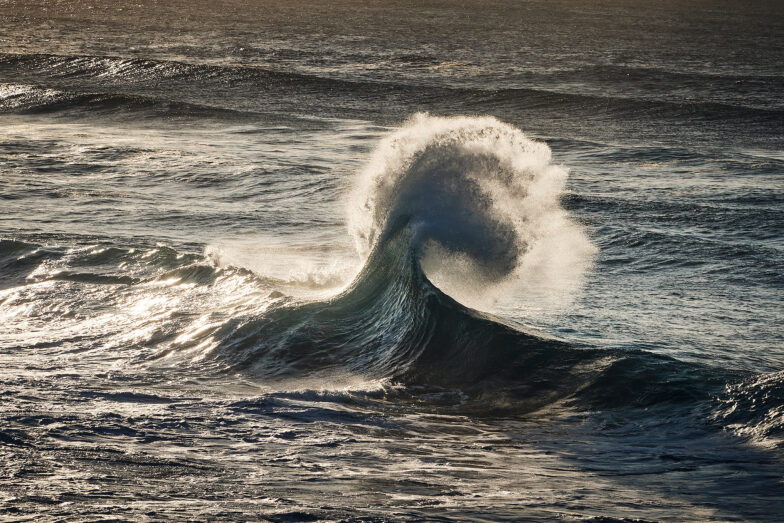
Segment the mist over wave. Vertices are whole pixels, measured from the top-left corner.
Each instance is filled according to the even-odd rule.
[[[545,144],[530,140],[520,130],[491,117],[463,117],[441,118],[418,114],[401,128],[383,139],[360,175],[349,204],[349,229],[362,256],[366,256],[377,243],[385,240],[386,229],[406,219],[413,231],[411,250],[415,251],[430,278],[443,290],[462,302],[476,305],[490,302],[508,294],[531,294],[540,299],[566,297],[576,290],[596,251],[582,228],[569,217],[559,203],[567,175],[566,168],[551,164],[551,152]]]

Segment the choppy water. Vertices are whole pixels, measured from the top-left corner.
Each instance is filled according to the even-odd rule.
[[[0,464],[0,513],[7,519],[379,520],[424,519],[778,520],[784,509],[784,340],[782,296],[784,285],[784,135],[783,12],[776,2],[695,4],[618,2],[395,3],[221,2],[40,2],[0,4]]]

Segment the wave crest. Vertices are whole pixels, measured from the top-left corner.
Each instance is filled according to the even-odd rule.
[[[413,229],[412,245],[428,277],[440,288],[463,303],[479,306],[511,294],[532,293],[539,298],[569,294],[578,286],[596,251],[581,225],[570,219],[560,203],[568,173],[564,168],[553,164],[548,145],[530,139],[521,131],[492,117],[436,117],[420,113],[382,141],[359,177],[349,202],[349,228],[361,256],[367,258],[372,249],[404,220]]]

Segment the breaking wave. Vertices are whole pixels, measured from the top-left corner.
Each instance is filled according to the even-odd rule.
[[[662,402],[671,404],[703,399],[724,385],[705,369],[646,352],[616,353],[589,347],[577,347],[542,334],[513,327],[499,317],[468,305],[492,303],[491,296],[524,292],[543,295],[575,292],[596,251],[582,227],[567,215],[559,202],[567,172],[551,163],[548,146],[530,140],[520,131],[493,118],[438,118],[420,114],[383,140],[366,166],[348,203],[349,229],[364,260],[363,268],[342,292],[321,301],[301,302],[273,293],[274,304],[259,314],[235,317],[209,333],[215,341],[198,361],[226,372],[255,376],[270,385],[292,379],[342,383],[357,376],[374,383],[381,381],[402,384],[407,393],[424,394],[451,391],[463,408],[492,412],[500,410],[530,411],[565,401],[600,407],[646,406]]]

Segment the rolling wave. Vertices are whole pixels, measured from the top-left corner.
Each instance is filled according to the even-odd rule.
[[[157,104],[168,104],[173,112],[199,115],[209,111],[226,111],[225,115],[255,113],[251,108],[216,103],[232,91],[241,90],[247,100],[249,93],[283,100],[291,97],[315,99],[308,109],[325,111],[335,97],[346,96],[367,101],[382,100],[392,106],[398,103],[422,103],[434,108],[463,104],[466,108],[483,112],[558,107],[560,112],[575,111],[592,115],[600,114],[631,117],[686,118],[710,121],[736,120],[757,122],[761,125],[777,127],[784,109],[776,106],[767,107],[740,103],[736,99],[722,101],[679,98],[673,95],[653,97],[621,92],[612,95],[578,90],[573,86],[549,89],[524,85],[518,87],[488,88],[480,84],[470,87],[437,85],[412,79],[397,82],[325,76],[251,66],[196,64],[174,61],[82,55],[18,54],[0,54],[0,73],[15,84],[32,86],[39,90],[37,100],[12,95],[16,103],[3,102],[0,111],[59,111],[68,106],[121,105],[137,109],[146,109],[145,97],[156,99]],[[197,101],[191,98],[201,91],[205,94]],[[0,98],[8,98],[6,85]],[[103,99],[116,96],[121,100]]]
[[[89,77],[111,81],[141,81],[148,80],[154,82],[181,79],[208,81],[214,79],[227,83],[231,81],[252,80],[258,82],[269,81],[294,83],[315,82],[339,84],[340,80],[334,80],[291,72],[277,71],[260,67],[196,64],[174,61],[116,57],[112,56],[33,54],[0,54],[0,67],[30,74],[45,74],[53,77],[70,78]]]
[[[208,118],[212,117],[236,119],[246,117],[257,117],[263,114],[246,111],[240,111],[214,106],[163,99],[152,96],[131,95],[122,93],[100,92],[83,92],[74,90],[56,89],[27,84],[0,84],[0,112],[20,113],[27,114],[67,112],[92,116],[106,114],[116,115],[120,113],[147,116],[154,118],[165,117],[197,117]]]

